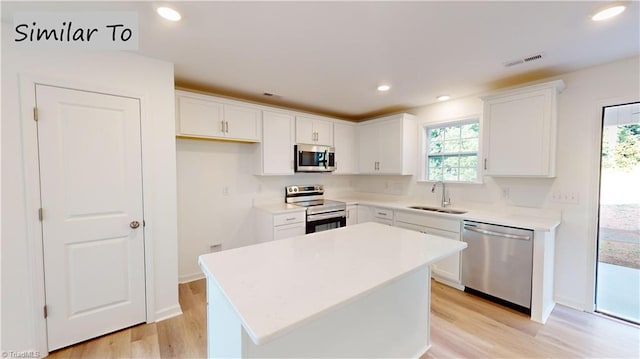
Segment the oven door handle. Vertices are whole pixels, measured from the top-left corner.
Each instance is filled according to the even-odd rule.
[[[315,214],[307,215],[307,223],[328,219],[335,218],[340,218],[345,217],[346,219],[346,210],[339,210],[341,211],[337,211],[326,213]]]

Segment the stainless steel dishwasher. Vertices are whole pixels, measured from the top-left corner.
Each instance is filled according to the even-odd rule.
[[[533,254],[533,230],[509,227],[464,220],[463,231],[463,240],[469,246],[462,252],[462,281],[466,291],[486,298],[530,315]]]

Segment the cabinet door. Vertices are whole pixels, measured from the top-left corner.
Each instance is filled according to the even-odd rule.
[[[347,124],[335,123],[334,126],[334,136],[335,158],[337,170],[332,173],[337,174],[352,174],[357,173],[357,147],[356,126]]]
[[[522,176],[551,177],[555,176],[556,108],[555,101],[556,87],[546,87],[548,88],[503,95],[498,97],[486,99],[484,106],[484,130],[485,174],[495,176]]]
[[[378,123],[377,126],[377,135],[379,152],[378,153],[379,168],[378,173],[385,174],[398,174],[402,173],[403,158],[402,147],[402,120],[391,120]]]
[[[447,280],[458,283],[461,283],[460,260],[460,254],[459,252],[432,264],[432,270],[434,275]],[[426,227],[426,233],[435,235],[455,240],[460,240],[460,234]]]
[[[401,228],[412,230],[417,232],[426,233],[427,227],[422,226],[420,225],[402,222],[397,222],[396,220],[395,226]]]
[[[294,137],[294,117],[286,114],[266,111],[263,111],[263,123],[262,154],[262,174],[272,174],[285,175],[294,173],[293,165]]]
[[[324,120],[314,120],[313,125],[313,130],[315,133],[316,139],[316,143],[320,145],[329,146],[334,146],[334,132],[333,134],[334,125],[332,121]]]
[[[274,227],[274,233],[273,237],[275,241],[276,240],[300,236],[304,235],[306,231],[305,223],[299,223],[295,224],[278,226]]]
[[[378,129],[376,124],[365,124],[359,126],[357,130],[358,134],[359,173],[364,174],[373,174],[377,173],[378,153],[379,149],[378,140]]]
[[[358,223],[358,206],[356,205],[348,205],[346,211],[346,225],[348,226],[353,225]]]
[[[358,205],[357,218],[357,223],[361,223],[372,222],[374,219],[373,211],[373,207],[361,205]]]
[[[257,109],[242,106],[230,105],[224,104],[224,119],[226,122],[226,137],[234,139],[255,141],[260,142],[260,129],[261,111]]]
[[[210,137],[224,137],[223,112],[223,104],[217,102],[181,96],[178,96],[178,135]]]
[[[313,125],[314,120],[306,117],[296,116],[296,143],[313,144],[317,144],[315,139],[315,135]]]

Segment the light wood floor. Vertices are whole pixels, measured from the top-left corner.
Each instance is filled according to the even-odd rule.
[[[432,281],[432,303],[431,330],[432,348],[421,358],[520,358],[527,357],[550,358],[572,358],[583,357],[612,358],[640,358],[640,328],[560,306],[556,307],[547,323],[543,325],[531,321],[524,315]],[[50,354],[50,358],[201,358],[206,357],[206,344],[205,283],[203,279],[195,282],[180,285],[179,290],[183,315],[156,323],[140,325],[56,351]]]

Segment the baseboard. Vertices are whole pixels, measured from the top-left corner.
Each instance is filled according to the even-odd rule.
[[[438,282],[449,286],[459,290],[464,292],[465,286],[458,283],[453,282],[446,279],[441,278],[437,276],[432,276],[433,279]]]
[[[182,313],[180,305],[176,305],[161,310],[156,312],[155,319],[156,322],[162,321],[173,317],[181,315]]]
[[[575,302],[575,301],[560,297],[555,297],[554,300],[555,303],[563,306],[575,309],[581,311],[589,312],[590,310],[584,308],[582,303]]]
[[[555,307],[556,303],[554,302],[551,303],[553,304],[547,305],[542,314],[542,324],[545,324],[552,312]]]
[[[200,272],[196,272],[198,273],[194,273],[186,275],[179,276],[179,283],[182,284],[198,280],[205,278],[204,273]]]

